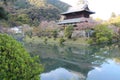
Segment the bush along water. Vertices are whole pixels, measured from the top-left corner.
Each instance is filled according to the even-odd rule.
[[[40,74],[43,70],[43,68],[41,64],[37,61],[37,57],[33,57],[33,59],[20,43],[15,40],[11,37],[7,35],[4,34],[0,34],[0,80],[40,80],[39,74],[40,76]]]

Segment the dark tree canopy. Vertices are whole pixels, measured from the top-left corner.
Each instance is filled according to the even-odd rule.
[[[0,20],[3,19],[7,19],[7,13],[2,6],[1,8],[0,6]]]
[[[13,2],[17,0],[0,0],[3,1],[3,2],[6,6],[8,2]]]

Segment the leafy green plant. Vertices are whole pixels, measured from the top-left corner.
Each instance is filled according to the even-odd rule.
[[[18,21],[24,24],[29,24],[30,20],[29,16],[26,14],[19,14],[16,19]]]
[[[92,43],[98,44],[105,43],[111,43],[112,41],[112,39],[114,35],[113,31],[109,28],[108,28],[106,24],[100,24],[102,25],[98,25],[95,27],[95,31],[93,35],[92,36],[92,37],[89,42]]]
[[[58,33],[55,29],[53,32],[52,30],[52,34],[53,38],[57,38]]]
[[[64,44],[62,43],[66,41],[65,40],[64,38],[60,38],[59,41],[60,44]]]
[[[49,39],[45,38],[44,41],[45,44],[47,44],[47,40]]]
[[[39,80],[40,78],[39,76],[40,74],[43,70],[43,68],[41,64],[37,61],[37,57],[32,58],[20,43],[19,43],[11,37],[7,35],[3,34],[0,34],[0,80]]]
[[[66,26],[64,30],[64,34],[66,38],[71,39],[71,38],[73,31],[74,30],[72,25],[67,25],[69,26]]]

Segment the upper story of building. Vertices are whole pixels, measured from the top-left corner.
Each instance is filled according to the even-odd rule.
[[[76,8],[69,10],[65,12],[61,13],[61,17],[62,15],[61,19],[58,24],[61,24],[59,25],[64,24],[74,24],[87,21],[89,20],[91,14],[94,14],[96,12],[91,11],[88,6],[88,4],[84,4],[83,6],[79,6]]]
[[[68,19],[79,18],[83,17],[88,18],[90,17],[90,14],[94,14],[96,12],[90,11],[90,10],[87,4],[85,5],[81,8],[73,9],[75,10],[69,10],[66,12],[60,14],[64,16],[64,20]]]

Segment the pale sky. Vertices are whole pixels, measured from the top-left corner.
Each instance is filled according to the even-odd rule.
[[[91,16],[95,18],[100,18],[106,20],[110,18],[112,12],[116,13],[118,15],[119,14],[120,16],[120,0],[86,0],[88,1],[88,5],[90,9],[90,10],[95,12],[96,13]],[[78,1],[79,0],[60,0],[62,1],[72,5],[74,7],[75,7]]]

